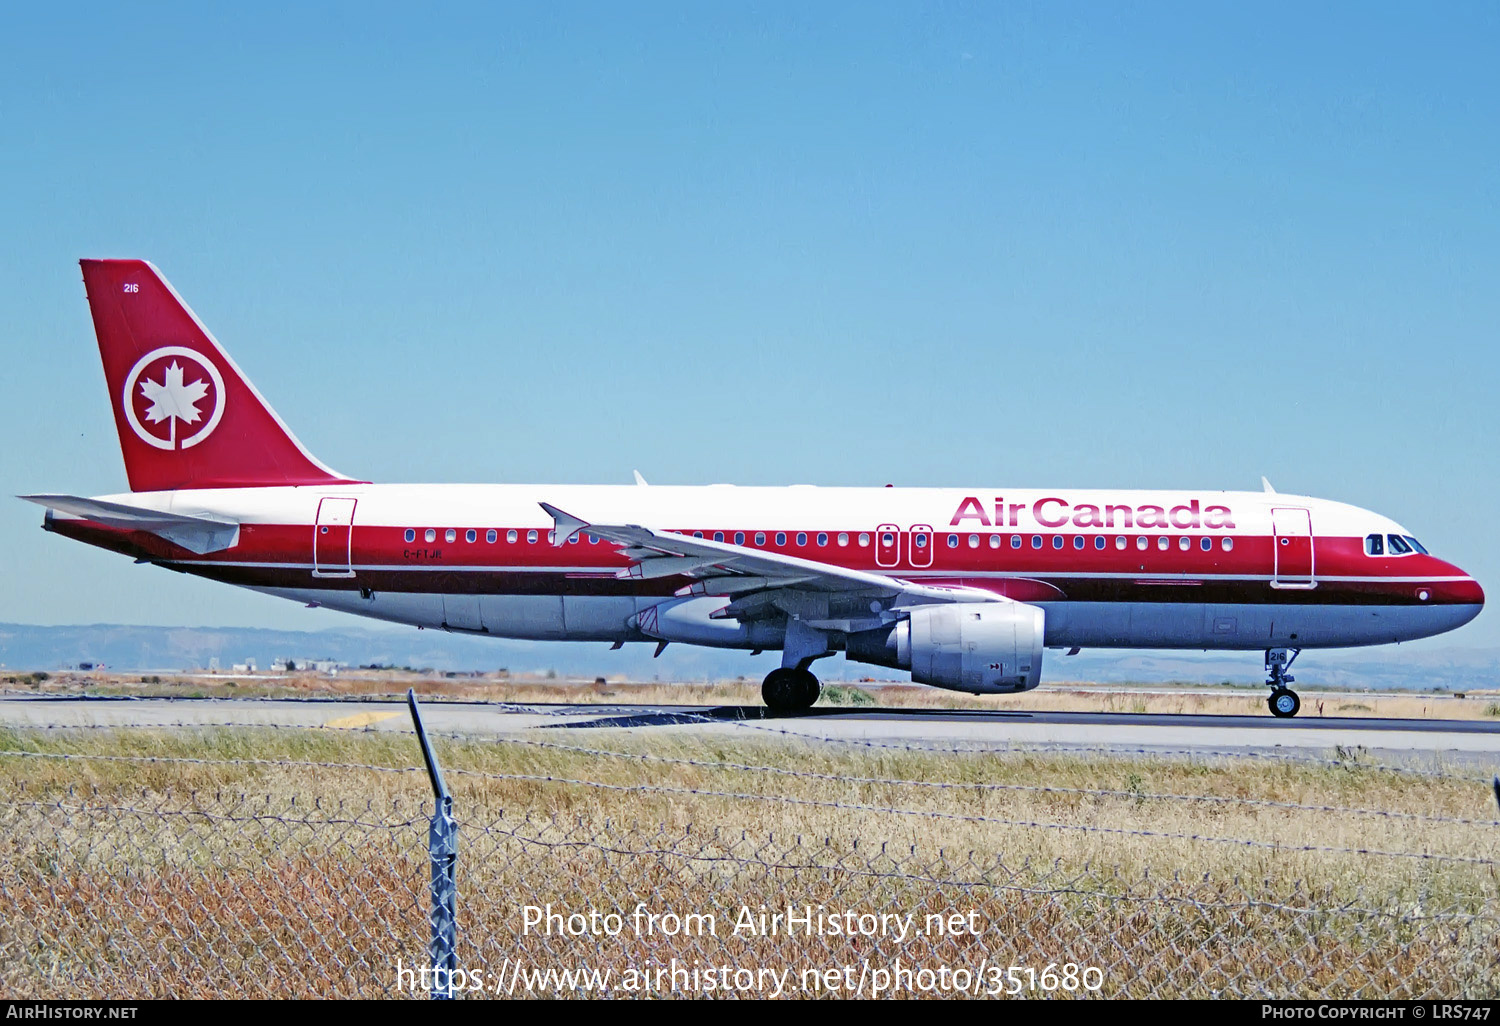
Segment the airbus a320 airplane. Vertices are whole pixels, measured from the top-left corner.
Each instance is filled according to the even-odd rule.
[[[25,495],[46,508],[45,529],[147,562],[312,605],[422,627],[508,638],[688,644],[783,652],[762,686],[766,706],[778,714],[806,710],[821,694],[813,662],[840,650],[851,660],[909,671],[916,682],[970,693],[1016,693],[1039,685],[1044,647],[1264,650],[1272,714],[1289,718],[1300,709],[1287,669],[1302,649],[1394,643],[1454,630],[1480,613],[1484,592],[1469,574],[1428,552],[1407,529],[1380,515],[1342,503],[1272,492],[1117,491],[703,486],[628,486],[372,484],[334,471],[309,454],[153,265],[139,260],[84,260],[82,269],[131,491],[98,497]]]

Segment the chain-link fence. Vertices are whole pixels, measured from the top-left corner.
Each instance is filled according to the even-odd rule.
[[[440,751],[453,784],[456,829],[456,948],[432,953],[434,805],[409,734],[410,764],[103,752],[83,741],[7,740],[8,763],[24,763],[40,781],[10,781],[0,795],[0,976],[7,994],[26,997],[428,996],[432,965],[450,968],[457,995],[1492,997],[1500,992],[1500,884],[1493,859],[1500,823],[1477,800],[1471,817],[1445,808],[1446,794],[1490,796],[1483,780],[1441,772],[1402,778],[1387,796],[1399,808],[1364,808],[1338,802],[1376,768],[1310,778],[1330,799],[1068,787],[979,753],[936,753],[955,779],[891,774],[910,767],[874,762],[829,772],[789,756],[781,764],[750,762],[728,740],[678,741],[664,753],[621,745],[615,749],[531,737],[449,740]],[[255,773],[264,794],[171,784],[190,773]],[[490,749],[523,753],[530,762],[486,763]]]

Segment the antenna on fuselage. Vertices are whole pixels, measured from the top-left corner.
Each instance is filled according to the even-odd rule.
[[[638,470],[633,470],[634,479],[636,486],[647,486],[648,482],[644,478]]]
[[[1263,475],[1261,479],[1263,487],[1263,491],[1268,494],[1276,494],[1276,490],[1269,481],[1267,477]]]

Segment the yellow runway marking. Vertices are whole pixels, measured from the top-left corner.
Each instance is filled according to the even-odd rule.
[[[356,729],[369,727],[379,722],[402,715],[398,712],[385,711],[387,712],[365,712],[329,721],[321,726],[326,728],[341,729]]]

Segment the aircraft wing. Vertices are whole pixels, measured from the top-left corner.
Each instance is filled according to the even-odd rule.
[[[555,520],[554,545],[563,545],[580,530],[616,544],[632,564],[617,573],[620,578],[650,579],[680,575],[696,580],[679,594],[735,597],[726,614],[745,617],[768,603],[751,601],[751,597],[783,592],[831,600],[834,604],[848,606],[847,599],[863,599],[853,619],[863,619],[884,610],[920,604],[1009,600],[978,589],[934,587],[771,551],[700,538],[639,525],[590,523],[544,502],[540,506]],[[786,602],[771,602],[773,606],[786,612]],[[835,612],[834,618],[850,619]]]
[[[108,526],[154,534],[198,554],[204,554],[233,547],[238,541],[240,526],[237,522],[165,512],[143,507],[75,496],[42,494],[18,496],[24,500],[47,507],[49,512],[56,511]]]

